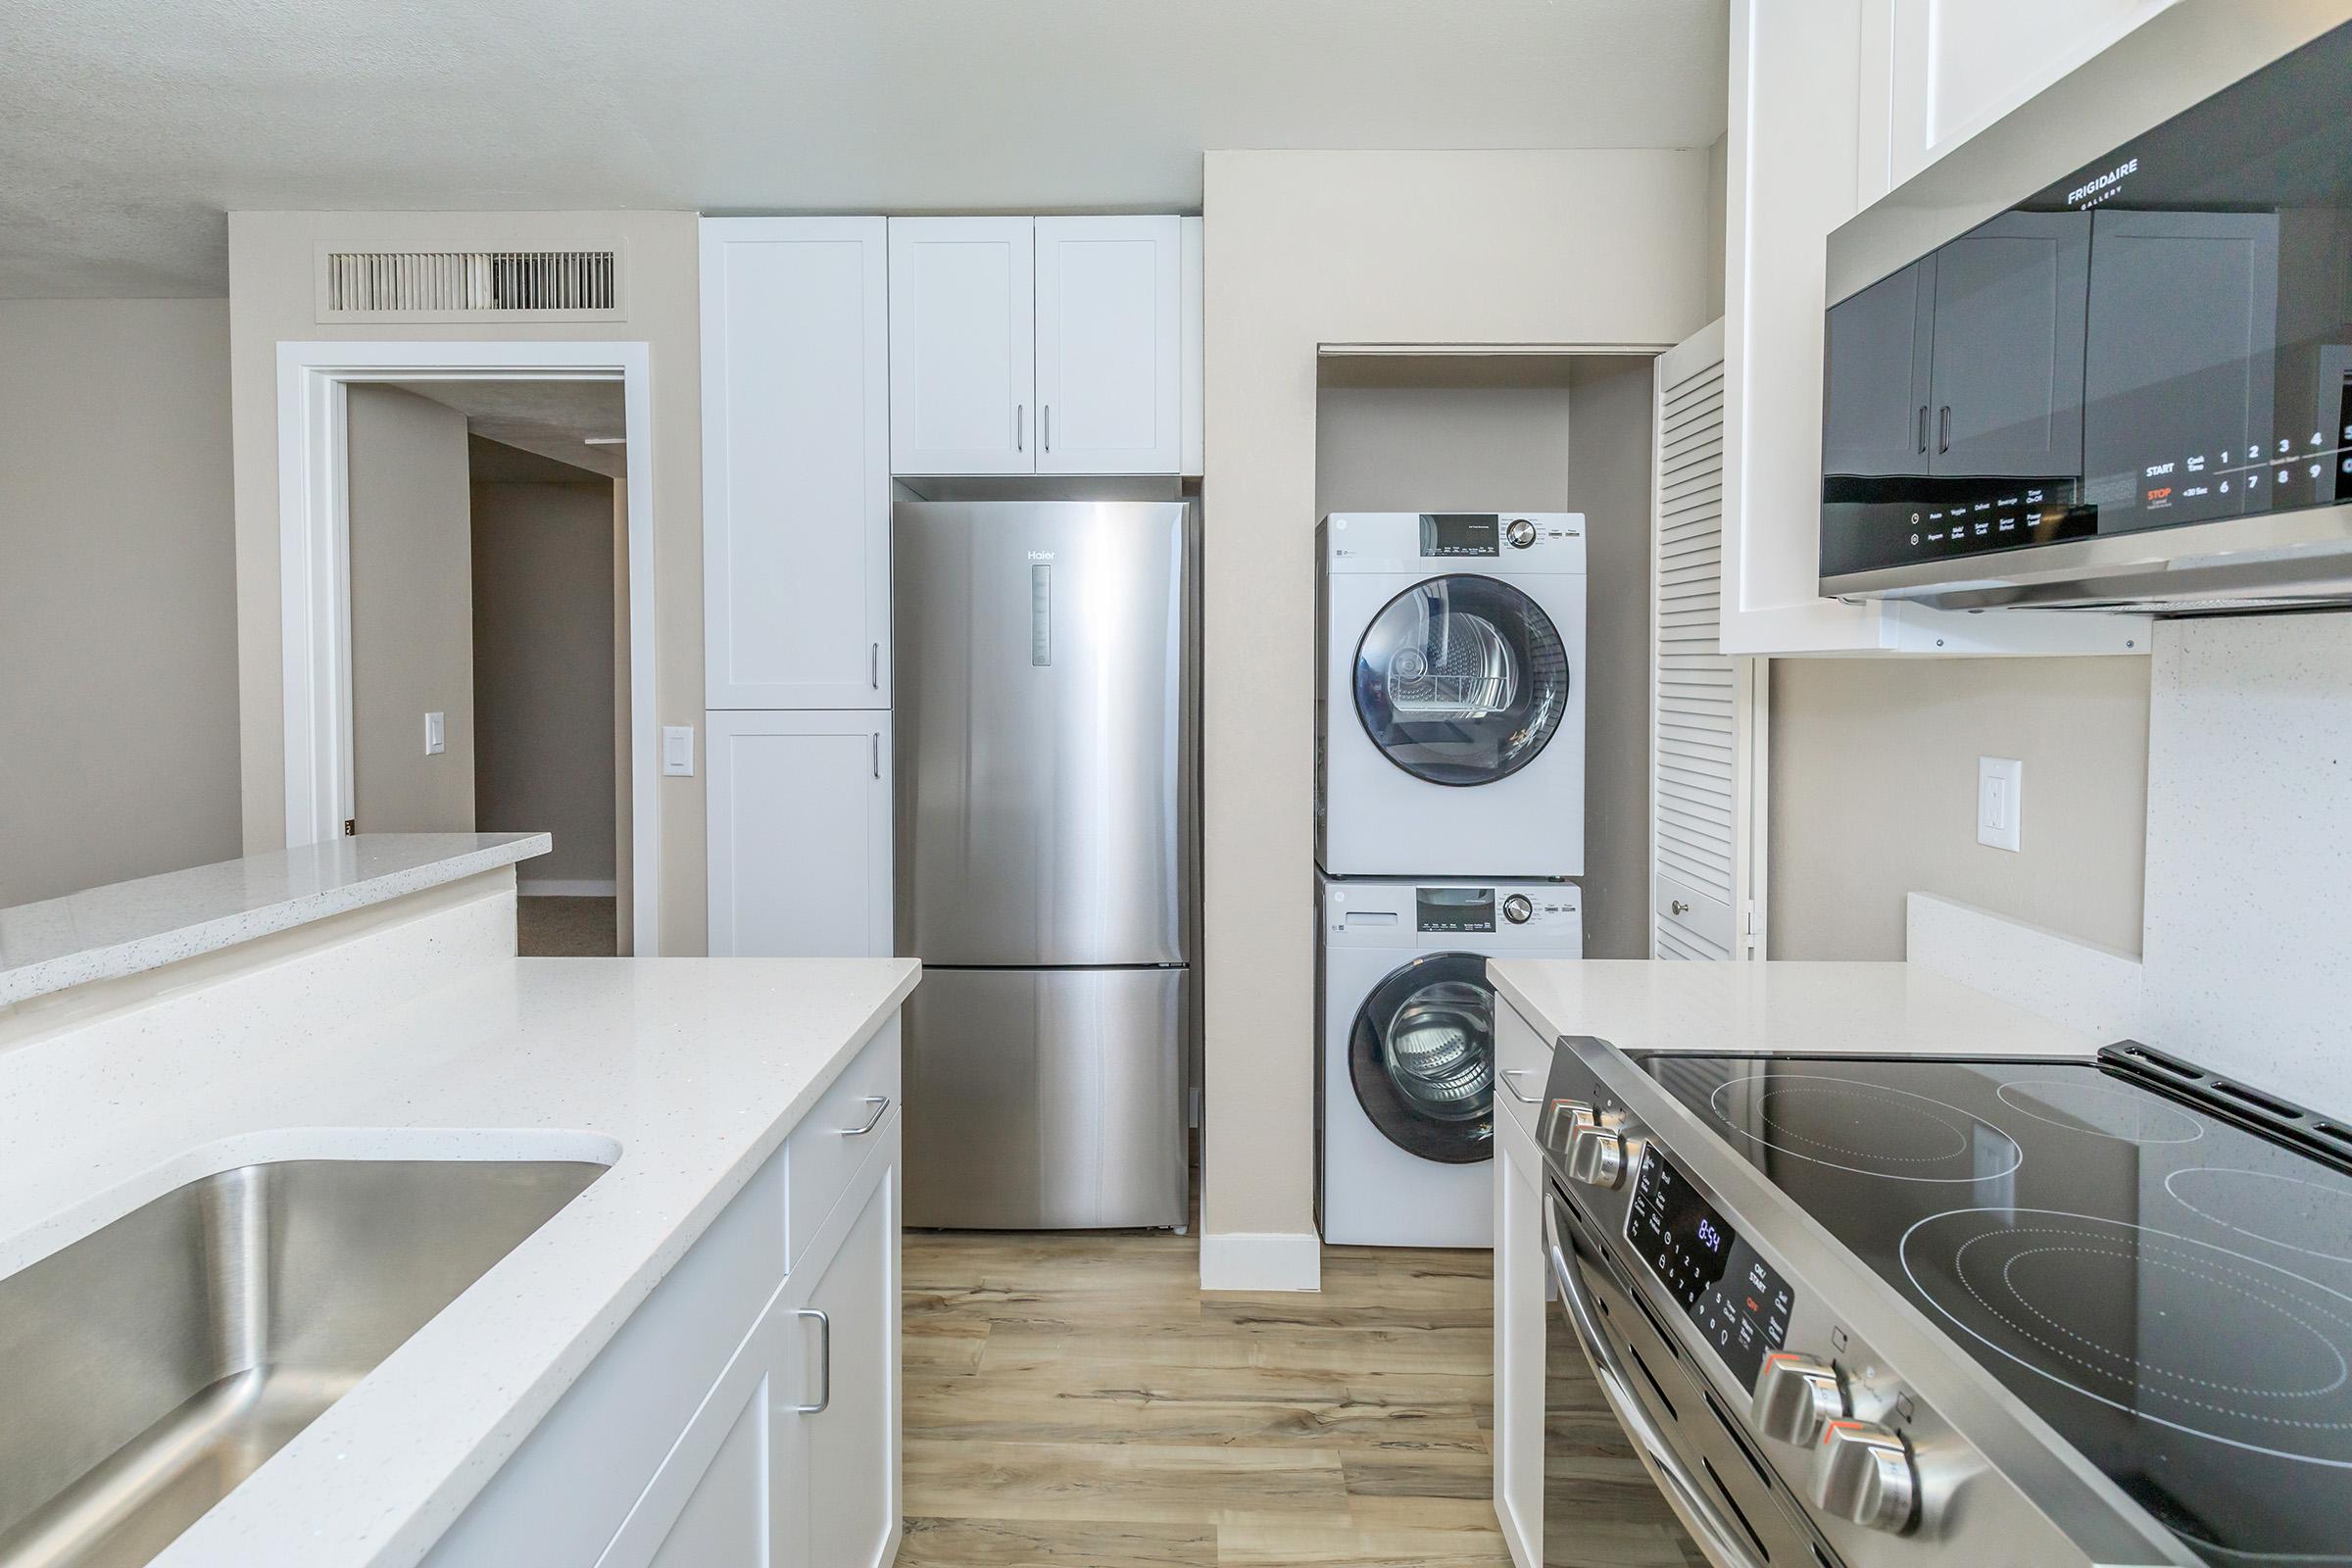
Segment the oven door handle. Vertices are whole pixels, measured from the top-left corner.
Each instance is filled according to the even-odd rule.
[[[1725,1568],[1764,1568],[1735,1526],[1708,1499],[1646,1407],[1640,1402],[1613,1349],[1601,1334],[1592,1298],[1570,1255],[1562,1226],[1560,1199],[1546,1193],[1544,1225],[1550,1269],[1569,1317],[1604,1397],[1621,1426],[1634,1439],[1677,1512],[1711,1561]]]

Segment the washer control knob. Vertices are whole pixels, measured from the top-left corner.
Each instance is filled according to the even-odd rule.
[[[1508,541],[1513,548],[1524,549],[1531,547],[1537,541],[1538,533],[1536,525],[1528,518],[1516,518],[1507,525],[1506,534]]]
[[[1755,1424],[1769,1439],[1807,1447],[1818,1442],[1828,1424],[1848,1414],[1841,1383],[1834,1367],[1812,1357],[1789,1351],[1773,1351],[1764,1357],[1750,1407]]]
[[[1814,1499],[1824,1510],[1867,1528],[1898,1534],[1910,1529],[1918,1516],[1919,1481],[1907,1445],[1899,1435],[1884,1426],[1847,1419],[1830,1421],[1822,1432],[1820,1460],[1815,1469]]]
[[[1582,1184],[1606,1189],[1614,1189],[1622,1183],[1625,1171],[1624,1145],[1620,1134],[1595,1125],[1578,1127],[1569,1142],[1568,1164],[1570,1177]]]
[[[1513,924],[1524,924],[1532,917],[1534,910],[1533,901],[1523,894],[1512,894],[1503,899],[1502,909],[1504,917]]]

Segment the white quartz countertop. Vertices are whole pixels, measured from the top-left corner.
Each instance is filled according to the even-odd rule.
[[[0,1007],[80,984],[136,973],[546,854],[553,844],[546,833],[367,834],[163,874],[0,910]]]
[[[1626,1052],[1670,1051],[1735,1054],[1824,1053],[1848,1054],[2089,1056],[2108,1042],[1901,962],[1739,962],[1494,959],[1488,969],[1498,991],[1548,1040],[1571,1035],[1594,1036]]]
[[[144,1010],[0,1053],[0,1275],[12,1272],[183,1182],[258,1159],[295,1157],[594,1159],[612,1166],[157,1558],[155,1568],[386,1568],[416,1563],[914,987],[919,966],[906,959],[540,959],[482,961],[407,1000],[336,1020],[328,999],[294,998],[262,1014],[206,1003]]]

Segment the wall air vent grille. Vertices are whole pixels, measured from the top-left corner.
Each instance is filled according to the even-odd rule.
[[[320,252],[319,308],[321,320],[456,320],[491,315],[555,319],[610,318],[619,314],[620,258],[616,248],[458,251],[361,251],[326,248]]]

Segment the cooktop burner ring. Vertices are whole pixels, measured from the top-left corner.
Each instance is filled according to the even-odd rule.
[[[1936,1184],[1968,1183],[1998,1179],[2014,1172],[2023,1162],[2022,1148],[2006,1131],[1939,1099],[1864,1080],[1818,1075],[1777,1081],[1768,1073],[1752,1073],[1718,1084],[1710,1096],[1710,1106],[1718,1121],[1731,1133],[1764,1148],[1830,1168],[1885,1179]],[[1772,1101],[1800,1093],[1870,1102],[1907,1113],[1915,1126],[1933,1125],[1950,1134],[1954,1141],[1949,1151],[1923,1155],[1902,1155],[1847,1148],[1785,1126],[1773,1118]],[[1999,1138],[2009,1160],[2000,1169],[1946,1176],[1879,1168],[1886,1164],[1920,1165],[1946,1162],[1970,1154],[1977,1147],[1969,1133],[1980,1126]],[[1756,1096],[1757,1112],[1765,1127],[1788,1142],[1778,1142],[1740,1125],[1725,1107],[1725,1095],[1748,1083],[1762,1085]],[[1800,1144],[1874,1164],[1848,1163],[1789,1145]]]
[[[1965,1207],[1945,1210],[1914,1222],[1900,1238],[1899,1260],[1914,1293],[1955,1330],[2009,1362],[2068,1391],[2139,1420],[2242,1451],[2336,1470],[2352,1470],[2352,1400],[2341,1421],[2268,1414],[2206,1398],[2186,1389],[2265,1399],[2338,1398],[2352,1377],[2352,1296],[2278,1266],[2212,1243],[2100,1216],[2052,1209]],[[2200,1289],[2226,1288],[2304,1330],[2341,1371],[2324,1387],[2286,1391],[2233,1387],[2117,1351],[2058,1324],[2066,1338],[2131,1368],[2131,1377],[2041,1337],[1996,1307],[1962,1265],[1965,1254],[1977,1244],[2056,1236],[2076,1239],[2072,1246],[2023,1248],[2002,1265],[2000,1278],[2016,1301],[2043,1323],[2055,1322],[2015,1289],[2013,1269],[2019,1257],[2060,1251],[2127,1258],[2136,1266],[2171,1270],[2198,1281]],[[1972,1321],[1937,1293],[1936,1277],[1922,1277],[1932,1244],[1936,1259],[2001,1332],[2035,1348],[2028,1354]],[[1995,1226],[1951,1247],[1922,1237],[1932,1227],[1990,1220]],[[2279,1446],[2288,1432],[2341,1445],[2342,1456]],[[2282,1435],[2269,1442],[2230,1434],[2218,1417]],[[2177,1417],[2146,1406],[2150,1393],[2180,1408]],[[2099,1381],[2121,1384],[2132,1402],[2099,1392]],[[2019,1225],[2022,1216],[2037,1216],[2050,1224]],[[2115,1243],[2129,1236],[2131,1249],[2080,1243]],[[2036,1358],[2043,1351],[2061,1365]],[[2310,1321],[2324,1318],[2334,1330]]]
[[[2352,1207],[2352,1190],[2290,1175],[2230,1166],[2195,1166],[2172,1171],[2163,1179],[2166,1192],[2184,1208],[2208,1222],[2267,1246],[2340,1264],[2352,1264],[2352,1255],[2303,1246],[2230,1219],[2205,1207],[2182,1193],[2177,1183],[2195,1177],[2239,1177],[2304,1188],[2314,1193],[2323,1194]],[[2215,1209],[2225,1206],[2206,1200]]]
[[[2200,1121],[2159,1098],[2097,1079],[2013,1079],[1996,1087],[1996,1097],[2012,1109],[2034,1120],[2072,1133],[2110,1138],[2145,1147],[2184,1144],[2203,1139],[2206,1130]],[[2077,1126],[2045,1112],[2052,1110],[2075,1115],[2086,1123],[2119,1114],[2167,1129],[2168,1136],[2121,1131],[2112,1126]],[[2037,1091],[2048,1103],[2041,1108],[2013,1097],[2010,1091]]]

